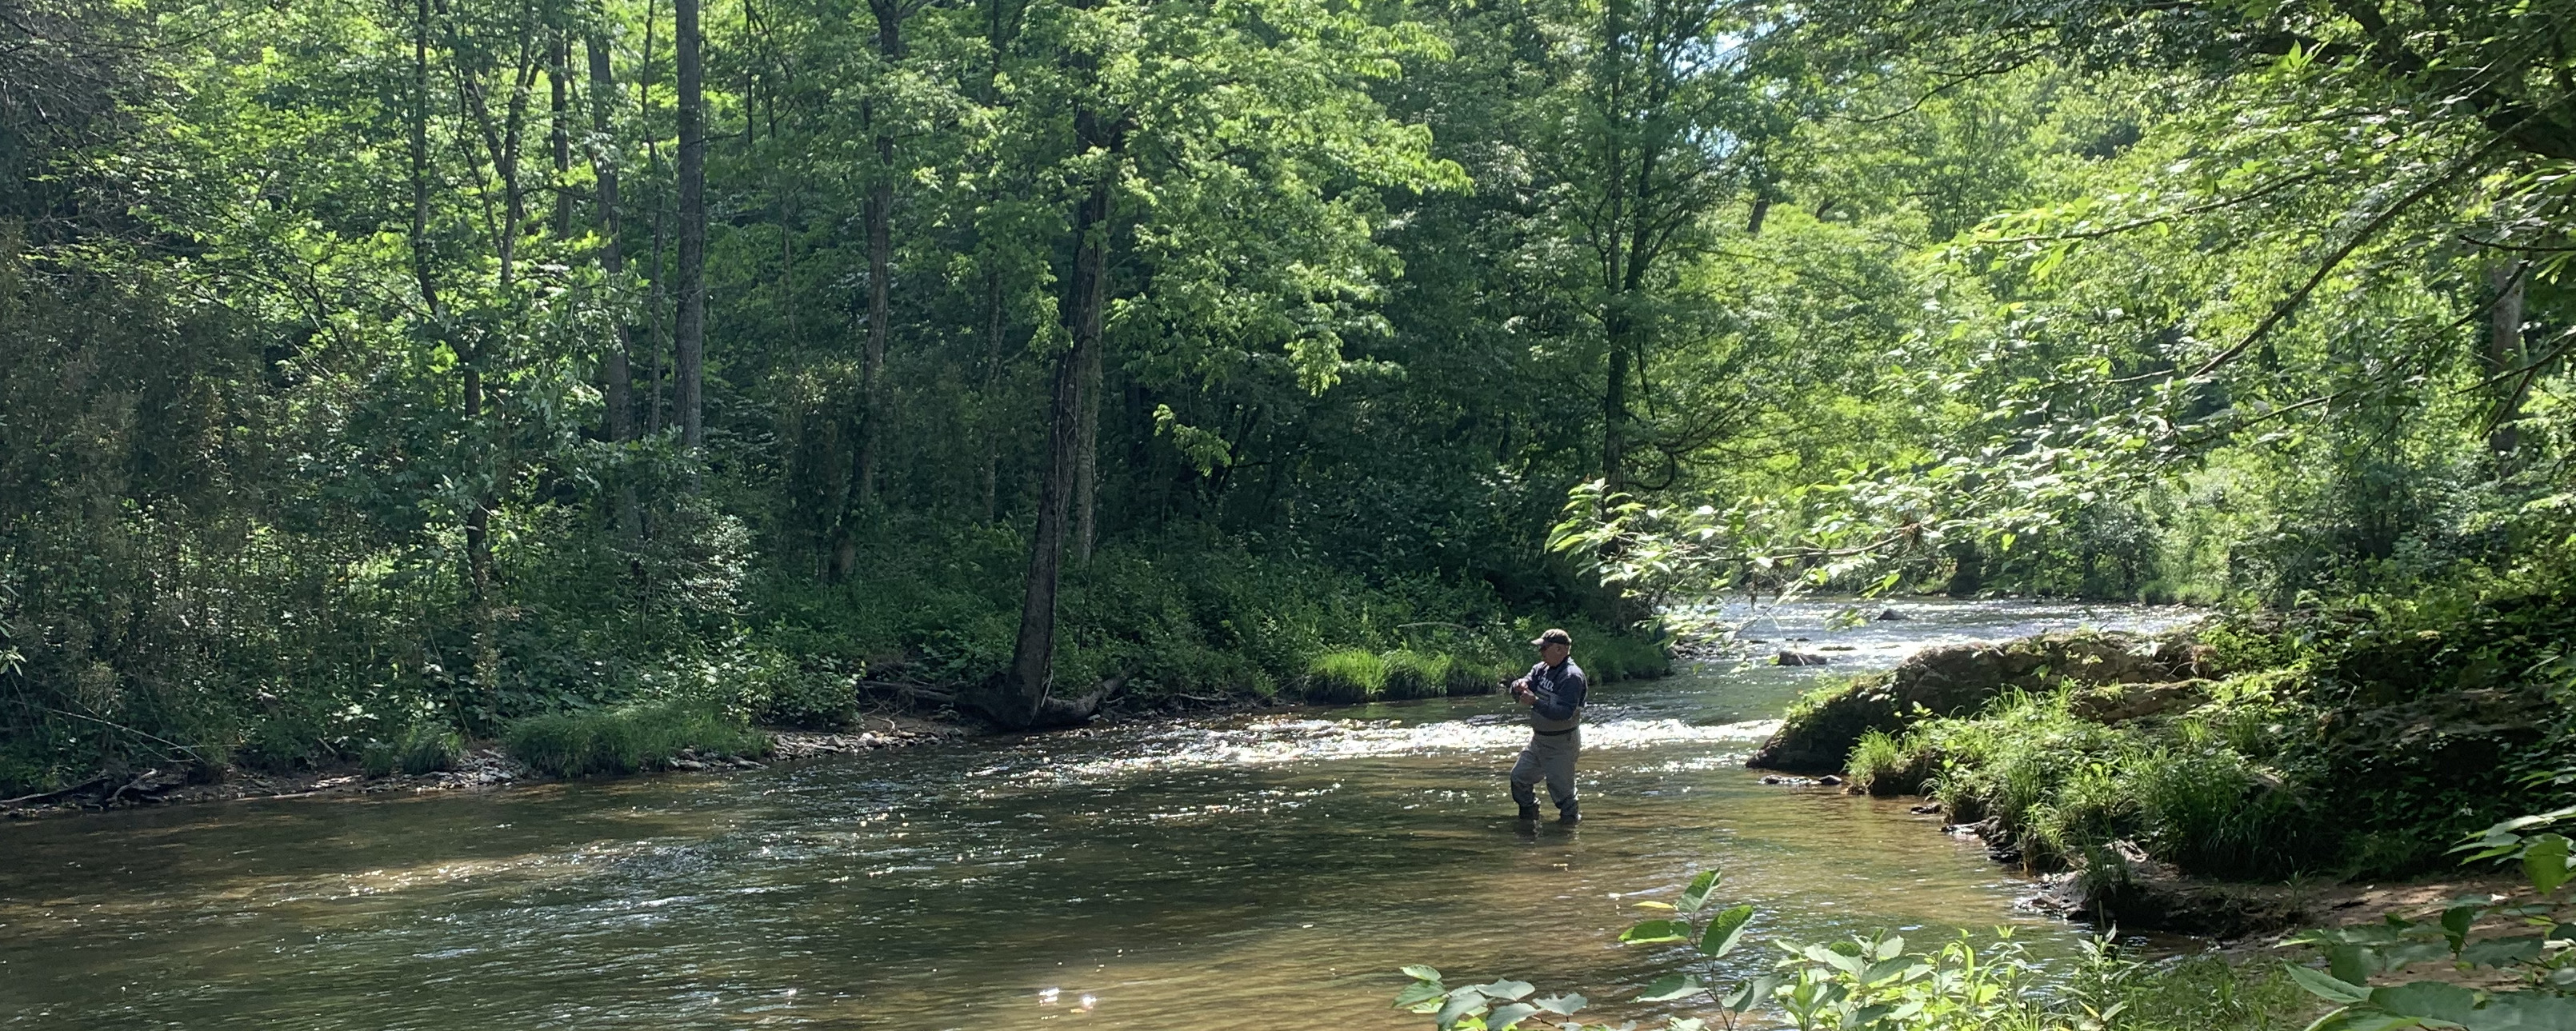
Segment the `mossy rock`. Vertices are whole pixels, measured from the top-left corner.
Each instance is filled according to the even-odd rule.
[[[2204,679],[2192,679],[2165,683],[2132,684],[2128,683],[2098,685],[2077,689],[2068,700],[2068,712],[2074,717],[2096,723],[2117,723],[2191,709],[2209,700],[2212,681]]]
[[[1971,715],[2008,690],[2046,690],[2062,684],[2162,684],[2206,676],[2207,652],[2180,638],[2151,638],[2121,633],[2058,633],[1994,644],[1982,642],[1928,649],[1911,656],[1890,672],[1857,680],[1839,692],[1792,711],[1780,729],[1747,759],[1748,767],[1812,774],[1842,771],[1853,749],[1870,730],[1895,735],[1921,718]]]

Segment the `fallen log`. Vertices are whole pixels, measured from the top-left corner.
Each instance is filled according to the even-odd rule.
[[[102,786],[110,781],[109,777],[102,775],[85,782],[64,788],[7,799],[0,799],[0,807],[42,803]]]

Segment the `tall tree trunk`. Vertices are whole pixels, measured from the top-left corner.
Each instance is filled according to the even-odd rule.
[[[863,512],[875,504],[875,490],[885,425],[890,414],[884,365],[890,325],[890,286],[892,185],[884,178],[891,173],[891,138],[879,134],[880,164],[878,180],[870,186],[863,208],[868,257],[868,308],[862,367],[863,412],[854,473],[853,495],[855,508]],[[864,111],[863,120],[871,117],[874,111]]]
[[[572,233],[574,198],[570,183],[570,171],[572,162],[571,131],[572,114],[570,101],[569,30],[557,28],[549,53],[547,72],[550,87],[549,130],[553,161],[555,204],[553,235],[559,240],[568,239]]]
[[[694,455],[703,448],[702,391],[706,303],[704,273],[707,222],[705,202],[706,115],[703,94],[700,18],[700,0],[677,0],[676,62],[678,83],[678,253],[675,273],[678,310],[674,336],[677,417],[680,423],[683,447]]]
[[[496,122],[486,101],[479,72],[458,71],[458,78],[502,189],[502,221],[495,241],[498,260],[497,285],[505,297],[513,284],[518,244],[527,226],[526,196],[520,163],[530,91],[544,57],[534,51],[540,26],[522,23],[519,50],[510,71],[511,90],[502,118]],[[495,488],[479,489],[466,515],[465,536],[471,611],[476,628],[476,676],[497,709],[500,667],[497,633],[498,610],[493,601],[494,565],[488,524],[498,501]],[[469,436],[484,436],[483,417],[487,401],[482,366],[495,358],[477,345],[462,356],[464,391],[462,407]],[[506,486],[513,473],[495,454],[491,483]],[[477,461],[485,458],[477,447]]]
[[[653,217],[650,232],[646,337],[647,355],[645,379],[647,398],[643,406],[645,436],[659,436],[665,425],[665,375],[663,362],[668,349],[664,335],[662,317],[668,303],[663,265],[667,239],[665,219],[669,206],[657,192],[652,201]],[[643,51],[639,65],[638,112],[645,125],[651,125],[654,111],[651,95],[657,50],[655,33],[658,28],[658,0],[647,0]],[[648,175],[658,175],[660,166],[657,135],[645,133]]]
[[[2503,259],[2490,269],[2490,283],[2497,296],[2490,313],[2486,361],[2493,375],[2503,376],[2507,371],[2517,369],[2525,362],[2522,334],[2527,263]],[[2519,431],[2515,423],[2531,378],[2524,376],[2505,376],[2497,385],[2498,394],[2487,445],[2500,463],[2508,463],[2519,448]]]
[[[876,481],[890,405],[884,367],[890,324],[891,228],[894,170],[894,140],[890,131],[878,121],[874,97],[861,104],[862,124],[874,129],[873,144],[878,161],[863,207],[869,266],[869,311],[862,372],[863,414],[854,483],[855,505],[864,512],[875,504]],[[868,0],[876,24],[879,57],[889,71],[903,57],[902,24],[907,13],[900,0]]]
[[[1042,485],[1020,623],[1011,666],[1000,683],[987,689],[979,702],[988,717],[1007,728],[1029,727],[1046,707],[1050,691],[1057,595],[1077,467],[1083,370],[1096,362],[1095,353],[1101,344],[1109,260],[1112,173],[1103,170],[1075,212],[1076,256],[1066,311],[1072,346],[1058,356],[1051,384],[1048,460]],[[1092,116],[1086,111],[1076,117],[1088,138]]]
[[[1607,495],[1623,494],[1627,488],[1626,469],[1628,408],[1627,397],[1632,326],[1630,317],[1615,301],[1606,329],[1608,355],[1603,406],[1602,467]]]
[[[594,139],[589,150],[597,184],[596,209],[603,236],[600,261],[612,282],[621,280],[624,269],[619,157],[615,146],[613,114],[619,99],[606,37],[595,29],[585,39],[591,85]],[[602,361],[605,382],[605,436],[614,442],[634,439],[631,327],[622,316],[614,324],[615,342]]]
[[[1103,391],[1102,348],[1093,346],[1087,353],[1079,376],[1078,429],[1075,445],[1076,473],[1072,503],[1076,524],[1074,530],[1074,551],[1077,564],[1087,564],[1092,556],[1096,536],[1098,427],[1101,395]]]
[[[979,395],[982,448],[981,490],[983,519],[988,524],[998,520],[999,440],[1002,420],[998,418],[1000,373],[1006,325],[1001,276],[997,266],[989,262],[985,272],[986,344]]]

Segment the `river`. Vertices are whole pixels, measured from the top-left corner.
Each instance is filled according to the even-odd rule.
[[[1387,1006],[1405,963],[1432,963],[1460,984],[1506,974],[1612,1001],[1660,972],[1652,950],[1619,947],[1614,935],[1703,866],[1725,871],[1720,898],[1760,907],[1752,937],[1812,940],[1886,926],[1920,934],[2012,924],[2044,950],[2064,950],[2081,931],[2015,908],[2031,886],[1900,803],[1760,783],[1740,759],[1819,670],[1719,663],[1595,689],[1582,763],[1585,823],[1518,830],[1501,779],[1525,733],[1499,696],[1149,722],[1025,739],[972,740],[717,775],[677,775],[384,800],[279,800],[139,810],[0,826],[0,1027],[61,1029],[980,1028],[1039,1026],[1186,1030],[1236,1024],[1427,1028]],[[2075,627],[2142,628],[2177,622],[2178,609],[1903,601],[1908,618],[1828,630],[1829,602],[1777,606],[1748,633],[1827,652],[1830,672],[1887,667],[1920,646]],[[1652,1017],[1655,1006],[1611,1005],[1585,1016]]]

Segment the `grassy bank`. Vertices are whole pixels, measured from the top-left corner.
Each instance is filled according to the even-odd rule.
[[[130,662],[161,661],[167,679],[145,680],[55,649],[0,664],[0,682],[70,686],[46,704],[0,708],[0,798],[84,782],[107,770],[183,765],[201,779],[235,768],[281,773],[358,764],[367,771],[428,771],[451,761],[463,739],[503,739],[530,765],[563,774],[651,768],[688,746],[703,752],[751,752],[735,735],[754,725],[837,730],[868,709],[903,703],[895,684],[948,693],[999,675],[1011,657],[1027,554],[1017,533],[988,526],[922,522],[869,541],[843,580],[756,565],[742,541],[706,529],[692,554],[640,556],[556,547],[543,526],[513,527],[507,607],[496,613],[498,654],[478,656],[469,627],[438,617],[456,611],[454,583],[392,567],[362,569],[294,614],[163,638]],[[1486,579],[1366,573],[1255,549],[1208,533],[1177,533],[1154,539],[1110,541],[1065,578],[1055,676],[1060,691],[1119,679],[1119,705],[1142,712],[1180,701],[1344,702],[1482,692],[1528,663],[1526,641],[1550,625],[1571,627],[1596,681],[1659,674],[1670,667],[1660,644],[1607,633],[1583,592],[1527,589],[1510,599]],[[74,691],[91,680],[132,690]]]
[[[1301,700],[1325,705],[1491,693],[1500,685],[1527,671],[1527,649],[1489,640],[1467,644],[1454,651],[1395,650],[1381,654],[1359,649],[1341,649],[1317,655],[1295,686]],[[1594,684],[1669,675],[1673,665],[1664,643],[1637,637],[1616,637],[1593,631],[1576,660]]]
[[[2082,668],[2057,671],[2043,687],[2004,691],[1981,711],[1867,734],[1850,753],[1847,773],[1860,791],[1931,796],[1958,822],[1988,821],[1989,836],[2040,868],[2081,865],[2091,878],[2115,883],[2139,854],[2203,878],[2270,880],[2296,875],[2397,877],[2447,866],[2443,851],[2465,834],[2505,818],[2564,803],[2576,758],[2576,618],[2560,576],[2532,576],[2453,586],[2406,599],[2370,599],[2285,615],[2249,612],[2222,617],[2188,635],[2202,677],[2154,683],[2088,683]]]

